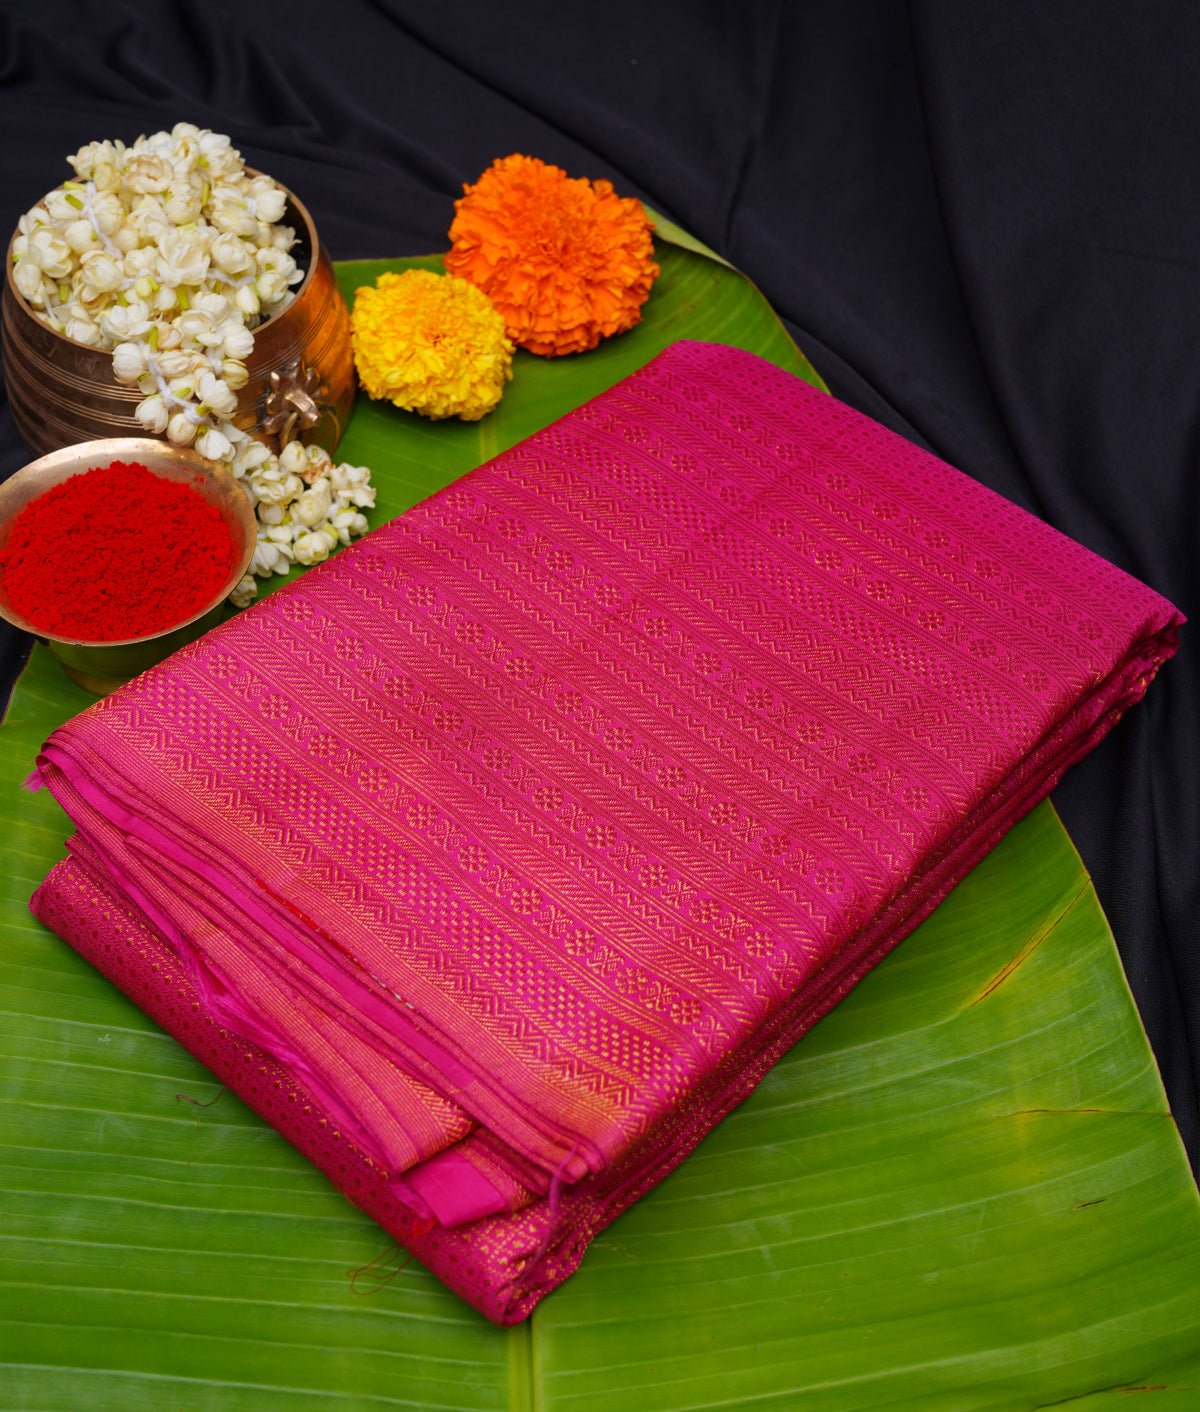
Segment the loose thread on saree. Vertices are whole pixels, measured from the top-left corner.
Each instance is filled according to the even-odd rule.
[[[176,1101],[185,1101],[197,1107],[205,1108],[213,1105],[227,1089],[223,1085],[210,1100],[204,1101],[199,1100],[181,1092],[175,1095]]]
[[[352,1293],[362,1296],[373,1294],[384,1288],[404,1270],[413,1259],[412,1253],[408,1253],[406,1259],[398,1265],[391,1265],[392,1261],[396,1260],[402,1252],[402,1247],[394,1245],[385,1250],[367,1265],[346,1272]],[[363,1289],[357,1288],[359,1279],[369,1282],[369,1287]]]
[[[561,1191],[567,1166],[576,1154],[577,1143],[573,1143],[569,1151],[565,1154],[553,1173],[550,1184],[548,1198],[549,1211],[552,1218],[557,1217],[561,1195]]]
[[[255,877],[254,881],[261,889],[293,915],[344,955],[357,967],[364,972],[374,981],[407,1006],[410,1010],[416,1007],[385,985],[382,979],[364,965],[357,955],[334,936],[320,927],[315,921],[289,900],[272,889],[260,878]]]
[[[573,1143],[571,1147],[561,1160],[552,1175],[548,1195],[548,1220],[543,1234],[530,1259],[531,1265],[535,1265],[548,1253],[556,1228],[556,1224],[567,1165],[576,1154],[577,1143]]]
[[[318,926],[316,922],[286,898],[276,892],[261,879],[256,877],[254,881],[261,889],[314,931],[358,964],[357,958],[341,943],[327,932]]]

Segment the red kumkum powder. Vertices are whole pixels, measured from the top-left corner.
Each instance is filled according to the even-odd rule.
[[[229,526],[192,486],[157,476],[142,464],[114,461],[107,466],[90,468],[29,502],[13,520],[9,542],[0,554],[0,572],[11,606],[40,631],[85,641],[117,641],[153,634],[172,627],[195,614],[218,595],[235,565],[235,546]]]

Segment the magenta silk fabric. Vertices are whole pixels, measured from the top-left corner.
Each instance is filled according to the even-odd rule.
[[[71,852],[34,897],[34,912],[127,989],[447,1282],[498,1323],[514,1322],[575,1268],[590,1237],[680,1160],[824,1011],[911,929],[1142,693],[1175,642],[1180,615],[1153,592],[939,461],[757,357],[718,345],[679,343],[622,383],[373,534],[54,732],[38,771],[77,824]]]

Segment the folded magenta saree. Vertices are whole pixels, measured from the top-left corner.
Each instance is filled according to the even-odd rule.
[[[63,803],[79,832],[31,903],[37,915],[112,978],[445,1281],[497,1323],[514,1323],[574,1270],[590,1238],[683,1158],[820,1015],[905,935],[1137,698],[1175,645],[1180,615],[1156,594],[939,461],[749,353],[683,342],[614,388],[417,507],[71,721],[46,742],[36,777]]]

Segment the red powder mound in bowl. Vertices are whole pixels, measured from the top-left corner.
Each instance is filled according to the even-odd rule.
[[[186,483],[160,478],[140,463],[115,461],[76,475],[28,503],[14,518],[8,543],[0,557],[0,572],[11,606],[41,632],[82,641],[113,642],[156,634],[181,624],[208,606],[221,592],[235,565],[235,543],[221,513]]]

